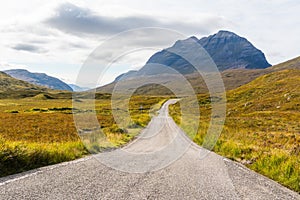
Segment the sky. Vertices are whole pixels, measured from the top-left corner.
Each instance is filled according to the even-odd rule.
[[[256,47],[264,52],[267,59],[272,65],[291,59],[300,55],[300,36],[300,3],[296,0],[270,0],[266,1],[256,0],[216,0],[212,1],[202,0],[179,1],[175,0],[146,1],[132,0],[111,0],[107,1],[97,0],[73,0],[68,1],[54,0],[50,1],[36,0],[21,1],[15,0],[2,1],[0,8],[0,70],[23,68],[33,72],[42,72],[61,79],[68,83],[75,83],[81,68],[90,54],[104,42],[122,32],[143,27],[155,27],[177,31],[184,37],[195,36],[199,38],[213,34],[221,30],[228,30],[248,39]],[[168,38],[169,43],[164,42],[166,38],[153,35],[153,40],[130,44],[135,51],[126,55],[111,65],[99,83],[101,85],[112,81],[115,77],[124,72],[142,67],[151,55],[160,49],[168,47],[180,37]],[[111,52],[120,46],[115,45],[109,48]],[[152,48],[143,48],[149,45],[150,41]],[[124,40],[133,40],[129,36]],[[81,86],[90,86],[86,84]]]

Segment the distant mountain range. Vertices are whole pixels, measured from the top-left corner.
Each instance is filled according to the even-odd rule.
[[[226,89],[231,90],[250,82],[259,76],[284,69],[290,69],[294,68],[299,69],[300,58],[296,58],[281,64],[271,67],[262,52],[255,47],[246,39],[228,31],[220,31],[213,35],[199,39],[192,37],[182,40],[176,41],[173,46],[158,52],[151,56],[145,65],[139,71],[130,71],[117,77],[114,82],[101,87],[97,88],[97,92],[102,93],[111,93],[116,83],[124,80],[134,84],[134,81],[142,83],[145,76],[155,79],[156,75],[160,75],[164,73],[166,68],[172,68],[185,76],[197,93],[207,93],[207,87],[204,81],[195,70],[192,65],[180,56],[170,53],[169,50],[184,51],[189,52],[194,56],[193,47],[189,48],[189,44],[196,42],[202,45],[209,54],[216,64],[221,73]],[[58,79],[42,73],[32,73],[26,70],[17,69],[4,71],[11,76],[31,83],[27,88],[34,88],[41,91],[45,90],[45,87],[57,90],[80,91],[88,90],[90,88],[82,88],[71,84],[69,85]],[[138,93],[143,94],[151,94],[152,92],[160,94],[169,94],[171,91],[157,85],[147,86],[138,89]],[[170,85],[179,84],[170,77],[166,81]],[[156,64],[160,64],[158,68],[150,68]],[[44,86],[39,88],[35,85]],[[8,88],[7,81],[4,81]],[[11,88],[19,88],[14,86]]]
[[[120,81],[129,80],[127,84],[135,85],[134,81],[141,84],[142,78],[152,76],[154,80],[158,76],[169,72],[168,68],[175,70],[181,74],[184,75],[194,88],[196,92],[200,93],[207,92],[206,86],[204,80],[199,75],[191,64],[183,58],[171,52],[182,52],[189,55],[193,55],[194,60],[191,62],[196,62],[202,56],[195,54],[195,42],[201,45],[208,53],[220,71],[224,81],[227,90],[236,88],[253,80],[259,76],[269,72],[267,69],[271,66],[266,59],[264,54],[246,39],[232,32],[226,31],[219,31],[219,32],[210,36],[199,39],[193,36],[183,40],[179,40],[172,46],[156,53],[150,57],[146,63],[140,70],[136,71],[132,70],[117,77],[113,83],[97,88],[97,91],[109,93],[113,90],[115,84]],[[154,90],[165,90],[163,88],[156,86],[146,86],[138,91],[142,93],[148,93]],[[167,84],[174,85],[176,81],[171,78]]]
[[[10,70],[5,70],[4,72],[17,79],[25,81],[35,85],[43,86],[51,89],[58,90],[62,90],[73,91],[73,89],[67,84],[57,78],[50,76],[44,73],[33,73],[23,69],[14,69]]]
[[[67,84],[74,90],[72,91],[80,92],[89,90],[92,88],[85,87],[81,87],[77,85],[73,84]]]
[[[273,73],[272,78],[276,79],[277,73],[280,74],[282,80],[284,74],[294,74],[299,72],[300,68],[300,57],[298,57],[282,63],[265,69],[236,69],[226,70],[221,72],[224,82],[225,86],[227,90],[238,91],[231,89],[237,88],[250,82],[259,77]],[[4,72],[0,72],[0,99],[15,98],[21,98],[32,97],[42,99],[63,98],[72,99],[72,93],[52,90],[45,87],[35,85],[12,77]],[[137,92],[139,94],[158,94],[162,95],[167,94],[171,94],[169,90],[163,87],[156,85],[150,86],[145,86],[138,89]],[[206,93],[207,89],[204,82],[200,78],[193,73],[186,75],[187,79],[198,93]],[[96,97],[101,98],[104,96],[100,93],[110,93],[112,90],[116,82],[115,82],[98,89]],[[293,82],[294,85],[290,87],[296,89],[298,85]],[[284,70],[289,70],[288,73],[280,73]],[[177,84],[174,82],[170,81],[169,85],[170,84]],[[259,79],[261,83],[264,79]],[[139,79],[142,81],[144,79]],[[270,87],[273,85],[271,83]],[[290,77],[286,77],[287,79]]]
[[[44,73],[33,73],[23,69],[11,69],[13,70],[8,70],[2,71],[5,73],[17,79],[22,80],[35,85],[50,88],[48,89],[59,90],[63,90],[80,92],[85,91],[91,89],[86,87],[81,87],[77,85],[73,84],[68,84],[57,78],[48,75]]]
[[[275,72],[279,72],[283,70],[300,70],[300,57],[298,57],[285,62],[263,69],[229,69],[221,72],[221,74],[226,90],[230,90],[238,88],[250,82],[263,75],[269,74]],[[136,84],[143,85],[144,79],[153,78],[154,81],[157,77],[161,78],[165,77],[165,87],[158,85],[154,84],[150,85],[145,85],[139,88],[135,92],[136,94],[145,95],[160,95],[164,94],[168,95],[172,95],[172,92],[168,89],[166,87],[170,88],[175,86],[180,89],[181,85],[177,83],[176,77],[172,78],[172,75],[168,75],[164,76],[148,76],[139,78],[135,77],[127,77],[123,79],[122,75],[113,82],[104,86],[97,88],[97,92],[102,93],[111,93],[114,89],[115,85],[120,81],[122,81],[122,85],[134,85]],[[208,91],[207,86],[205,82],[199,74],[195,73],[191,73],[184,76],[194,89],[196,93],[207,93]]]

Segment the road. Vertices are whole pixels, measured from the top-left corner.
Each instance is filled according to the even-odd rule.
[[[163,105],[158,116],[154,117],[147,127],[136,140],[119,150],[108,152],[61,164],[45,167],[0,179],[0,199],[116,199],[229,199],[261,199],[284,200],[300,199],[300,195],[263,176],[258,174],[235,162],[203,149],[191,142],[168,115],[168,105],[176,101],[170,100]]]

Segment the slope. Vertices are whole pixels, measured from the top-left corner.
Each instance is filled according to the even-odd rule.
[[[4,71],[4,72],[17,79],[18,79],[29,82],[29,83],[37,85],[46,87],[51,89],[60,90],[64,90],[73,91],[71,87],[67,84],[60,80],[54,77],[48,76],[47,74],[43,73],[32,73],[26,70],[22,69],[11,69],[13,70],[8,70]]]
[[[265,175],[278,182],[296,191],[300,192],[300,125],[299,121],[300,117],[300,69],[284,69],[286,70],[277,71],[261,76],[247,84],[233,90],[227,91],[227,116],[223,130],[214,148],[214,151],[224,156],[237,161],[258,172]],[[199,96],[199,102],[201,114],[200,123],[200,127],[194,141],[200,145],[204,142],[211,114],[210,97],[204,94]],[[180,104],[171,107],[171,114],[178,123],[180,122]],[[192,124],[181,124],[181,127],[188,132],[188,128]],[[281,67],[289,67],[285,64],[281,64]]]
[[[196,72],[195,68],[186,60],[180,56],[180,54],[191,55],[194,63],[204,59],[202,55],[198,54],[198,47],[194,43],[199,43],[207,52],[211,57],[222,74],[226,88],[227,89],[233,89],[251,81],[258,77],[258,76],[269,72],[263,70],[271,66],[266,59],[264,54],[245,38],[239,36],[233,32],[225,31],[219,31],[218,33],[199,39],[193,36],[184,40],[179,40],[172,46],[156,53],[152,55],[143,67],[137,71],[130,71],[119,76],[110,84],[101,87],[97,89],[100,92],[111,93],[116,82],[123,80],[129,80],[133,82],[134,77],[138,83],[145,77],[149,78],[149,76],[158,76],[162,74],[174,74],[174,70],[186,77],[194,87],[197,93],[205,93],[207,90],[204,82]],[[146,86],[140,90],[140,94],[161,94],[167,91],[155,91],[162,88],[155,86]],[[179,55],[172,53],[173,52],[179,52]]]
[[[4,72],[0,72],[0,99],[16,99],[32,97],[33,98],[32,100],[58,99],[71,99],[72,97],[72,92],[68,91],[54,90],[44,87],[35,85],[12,77]]]
[[[34,96],[42,92],[46,92],[48,89],[43,87],[37,86],[21,80],[16,79],[10,76],[3,72],[0,72],[0,98],[17,98]]]
[[[276,70],[291,69],[300,69],[300,56],[295,58],[294,58],[280,64],[276,65],[275,64],[272,68],[271,66],[271,69]]]
[[[260,76],[274,72],[279,71],[286,69],[300,69],[300,56],[290,60],[270,67],[263,69],[230,69],[220,72],[225,86],[226,90],[231,90],[239,87],[248,83],[252,81]],[[197,93],[204,94],[208,92],[206,85],[203,79],[199,75],[198,73],[194,73],[185,75],[186,78],[191,84]],[[167,94],[165,90],[160,90],[161,88],[157,86],[151,86],[147,85],[138,90],[137,93],[142,94]],[[111,93],[117,81],[115,81],[107,85],[97,88],[97,92]],[[175,81],[171,83],[169,84],[176,84]],[[139,81],[143,80],[140,77]]]

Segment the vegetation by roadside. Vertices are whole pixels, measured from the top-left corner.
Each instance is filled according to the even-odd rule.
[[[300,192],[300,105],[300,70],[285,70],[263,76],[239,88],[227,92],[227,116],[223,130],[213,150],[219,154],[239,162],[256,171],[292,189],[297,192]],[[204,140],[210,119],[211,109],[210,97],[207,95],[200,95],[198,96],[201,115],[199,124],[200,128],[197,134],[193,139],[197,144],[202,145]],[[176,104],[170,106],[170,114],[179,125],[189,134],[188,128],[190,124],[181,123],[180,112],[180,101]]]
[[[18,99],[4,99],[0,100],[0,176],[4,176],[43,166],[71,160],[81,157],[90,153],[79,137],[74,122],[72,112],[72,100],[69,98],[45,98],[41,94],[37,97]],[[106,148],[115,148],[128,142],[136,136],[141,128],[147,125],[150,120],[150,115],[155,113],[167,97],[139,96],[133,96],[130,101],[129,111],[133,120],[132,124],[122,130],[116,125],[112,115],[110,98],[105,95],[97,95],[96,106],[96,110],[98,121],[111,145],[113,146],[107,146],[104,144],[97,144],[97,149],[102,150]],[[143,109],[140,108],[142,104]]]
[[[258,172],[296,191],[300,192],[300,95],[300,70],[295,69],[279,71],[262,76],[248,84],[227,92],[227,116],[224,128],[213,150],[217,153],[237,161]],[[79,158],[90,153],[77,134],[72,113],[72,102],[70,93],[58,93],[54,94],[41,93],[29,98],[0,99],[0,177],[38,167]],[[96,94],[96,109],[97,118],[110,144],[101,144],[97,143],[94,147],[95,152],[108,148],[115,148],[125,144],[136,136],[141,128],[145,127],[150,120],[150,116],[154,114],[159,109],[163,102],[172,96],[133,96],[130,101],[129,111],[132,119],[131,123],[126,127],[117,127],[112,114],[110,95],[106,94]],[[201,116],[199,123],[200,127],[198,133],[192,139],[199,145],[203,144],[210,120],[211,108],[211,98],[207,95],[203,94],[198,96]],[[170,106],[170,114],[179,125],[190,135],[192,120],[182,123],[180,113],[180,102]],[[189,99],[182,99],[183,102]]]

